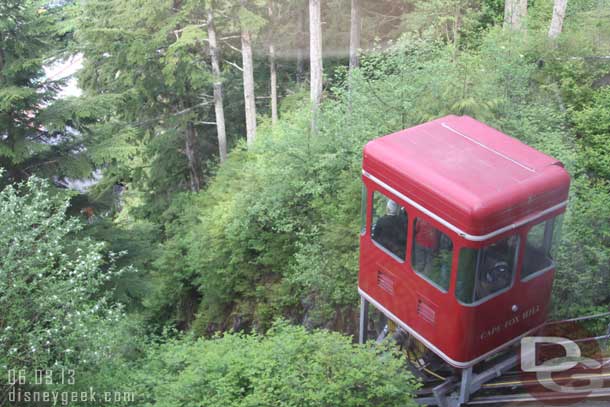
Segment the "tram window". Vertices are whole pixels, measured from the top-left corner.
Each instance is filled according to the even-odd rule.
[[[378,192],[374,192],[373,197],[372,220],[371,233],[372,239],[388,251],[403,261],[405,259],[408,216],[405,209],[389,198]]]
[[[456,289],[456,297],[465,304],[472,304],[486,299],[510,287],[514,278],[519,240],[518,236],[514,235],[479,249],[461,248],[458,264],[458,275]]]
[[[522,280],[527,278],[537,273],[546,271],[552,268],[554,253],[553,246],[559,239],[559,232],[561,221],[558,217],[544,222],[540,223],[532,227],[528,233],[526,243],[521,276]]]
[[[417,273],[445,292],[449,289],[453,251],[453,242],[448,236],[423,219],[416,218],[414,224],[414,229],[413,248],[411,258],[412,266],[416,273]]]

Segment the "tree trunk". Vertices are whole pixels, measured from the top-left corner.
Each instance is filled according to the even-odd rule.
[[[527,0],[505,0],[504,27],[514,30],[519,30],[523,27],[524,20],[527,16],[527,8],[528,4]]]
[[[519,5],[518,10],[520,21],[518,29],[524,28],[527,28],[525,24],[528,14],[528,0],[519,0]]]
[[[248,146],[252,145],[256,137],[256,111],[254,87],[253,62],[251,40],[251,36],[249,31],[242,27],[241,37],[243,68],[243,80],[244,90],[245,110],[246,120],[247,142]]]
[[[298,20],[297,24],[298,28],[297,35],[297,54],[296,61],[297,65],[296,70],[296,79],[297,83],[302,83],[305,78],[305,44],[306,46],[305,37],[306,39],[305,32],[306,29],[305,24],[305,19],[306,7],[299,7],[298,14]]]
[[[274,46],[272,43],[270,46],[270,75],[271,97],[272,124],[276,126],[278,119],[278,104],[277,81],[277,74],[275,58],[275,53]]]
[[[2,73],[4,66],[5,63],[4,58],[4,52],[3,48],[0,47],[0,78],[2,78]],[[3,44],[3,40],[4,41],[2,33],[0,33],[0,44]]]
[[[200,176],[201,172],[201,167],[199,158],[197,153],[197,132],[193,122],[188,121],[187,125],[185,139],[185,153],[187,157],[188,167],[189,167],[191,191],[198,192],[201,188],[201,180]]]
[[[208,39],[209,43],[213,78],[213,88],[215,111],[217,131],[219,151],[220,162],[224,162],[227,157],[227,148],[226,131],[223,101],[223,88],[219,62],[219,52],[217,42],[212,5],[207,9],[207,15]]]
[[[278,106],[277,83],[276,57],[275,54],[274,37],[273,33],[274,27],[274,17],[273,2],[274,1],[270,0],[268,4],[268,9],[269,19],[271,27],[271,34],[269,40],[269,52],[270,74],[271,98],[272,125],[276,125],[278,120]]]
[[[351,0],[351,17],[350,40],[349,68],[351,74],[351,71],[359,66],[359,57],[358,52],[360,48],[361,44],[361,21],[360,0]]]
[[[323,71],[322,48],[321,21],[321,13],[320,0],[309,0],[310,35],[310,60],[311,82],[311,100],[315,116],[321,100],[323,88]]]
[[[554,3],[553,14],[551,23],[548,35],[551,39],[555,39],[561,34],[568,0],[555,0]]]

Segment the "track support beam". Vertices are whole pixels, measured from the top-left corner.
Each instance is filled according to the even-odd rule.
[[[360,312],[359,331],[359,343],[364,344],[368,339],[368,328],[369,302],[365,298],[361,296]]]
[[[468,402],[470,399],[472,382],[473,378],[473,371],[472,366],[468,368],[462,370],[460,389],[460,393],[459,398],[458,405]]]

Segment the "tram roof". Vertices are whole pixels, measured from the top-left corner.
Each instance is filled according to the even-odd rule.
[[[376,139],[368,143],[364,150],[363,171],[371,178],[392,188],[469,235],[482,236],[533,217],[550,208],[559,206],[567,200],[570,181],[570,177],[559,161],[493,128],[470,117],[451,115]]]

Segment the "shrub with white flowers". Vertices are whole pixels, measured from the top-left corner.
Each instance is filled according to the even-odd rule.
[[[16,185],[9,185],[0,192],[0,367],[7,369],[27,369],[31,371],[51,366],[75,366],[83,360],[97,360],[112,351],[102,344],[112,343],[108,338],[113,333],[109,327],[123,318],[121,310],[107,300],[108,296],[107,278],[121,272],[112,265],[113,257],[104,253],[104,244],[78,235],[82,227],[80,220],[66,216],[69,199],[67,195],[52,189],[46,181],[33,177],[29,181]]]

